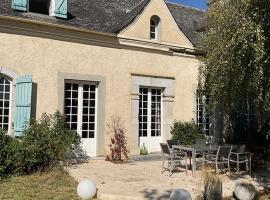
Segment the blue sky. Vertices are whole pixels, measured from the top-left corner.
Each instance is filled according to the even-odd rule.
[[[168,1],[179,3],[184,5],[188,5],[189,6],[194,7],[205,10],[206,8],[206,0],[170,0]]]

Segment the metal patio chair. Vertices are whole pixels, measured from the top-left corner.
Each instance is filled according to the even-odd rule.
[[[198,145],[206,145],[206,139],[195,139],[195,144]]]
[[[171,147],[174,145],[180,145],[180,141],[178,140],[167,140],[167,144],[168,144],[170,150],[174,149]]]
[[[230,159],[229,157],[229,162],[232,163],[236,164],[237,169],[237,173],[239,174],[240,166],[240,164],[245,164],[246,166],[246,171],[249,171],[250,176],[251,174],[251,153],[247,152],[239,153],[241,152],[231,152]]]
[[[205,146],[206,144],[206,139],[195,139],[195,145],[201,146]],[[203,155],[203,153],[201,152],[196,152],[196,156],[197,158],[201,158]]]
[[[168,144],[162,143],[160,143],[161,148],[163,156],[162,169],[162,171],[160,172],[164,173],[165,171],[169,171],[169,176],[171,176],[172,175],[174,170],[181,164],[180,162],[182,158],[185,158],[185,170],[187,175],[187,153],[185,152],[180,152],[176,150],[174,150],[170,151]],[[166,160],[168,164],[166,168],[165,166],[165,162]]]
[[[214,164],[215,166],[215,170],[218,175],[219,166],[222,165],[226,165],[228,166],[229,174],[230,172],[230,157],[232,149],[232,146],[219,146],[217,151],[216,154],[209,153],[205,153],[203,157],[203,166],[204,168],[205,162],[207,163]]]

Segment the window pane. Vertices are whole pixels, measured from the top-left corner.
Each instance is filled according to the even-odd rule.
[[[91,92],[90,95],[90,99],[95,99],[95,93]]]
[[[69,83],[66,83],[65,86],[65,90],[71,90],[71,85],[73,84]]]
[[[96,125],[94,123],[90,123],[89,126],[89,130],[94,130],[96,128],[94,126]]]
[[[90,107],[95,107],[95,100],[91,100],[90,103]]]
[[[71,98],[71,91],[65,91],[65,98]]]
[[[83,85],[83,90],[85,91],[89,91],[90,86],[88,85]]]
[[[77,124],[75,123],[71,123],[71,127],[69,127],[73,130],[77,130]]]
[[[93,115],[89,116],[89,122],[95,122],[95,117],[96,116]]]
[[[88,138],[88,134],[87,133],[89,132],[85,131],[82,131],[82,138]]]
[[[94,138],[94,131],[89,131],[89,138]]]
[[[84,100],[85,99],[89,99],[89,92],[84,92],[83,95]]]
[[[90,85],[90,91],[95,92],[96,86],[97,85]]]

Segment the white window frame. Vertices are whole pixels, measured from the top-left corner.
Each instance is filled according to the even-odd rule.
[[[205,95],[200,95],[197,89],[196,94],[196,124],[200,127],[202,127],[202,131],[207,135],[210,135],[210,128],[211,124],[210,119],[210,115],[206,113],[206,103],[207,99]],[[198,118],[202,118],[202,122],[199,122]],[[201,115],[198,113],[202,112],[202,116],[198,116]],[[198,109],[201,107],[199,106],[202,106],[202,110]],[[208,118],[208,122],[207,124],[207,120]],[[208,123],[208,127],[207,129],[207,125]]]
[[[158,40],[159,34],[160,18],[157,16],[152,16],[150,20],[150,36],[150,40]],[[155,36],[153,39],[152,34],[156,35]],[[153,28],[154,28],[154,32],[152,31],[151,30]],[[154,25],[152,25],[152,22],[154,22]]]
[[[10,135],[11,135],[12,127],[12,113],[13,97],[12,99],[13,95],[13,79],[6,75],[1,73],[0,76],[1,79],[2,77],[10,82],[9,98],[9,105],[8,110],[9,108],[8,121],[8,125],[7,134]],[[1,115],[4,116],[6,115]],[[4,97],[4,95],[2,96]],[[2,99],[4,100],[4,98]]]

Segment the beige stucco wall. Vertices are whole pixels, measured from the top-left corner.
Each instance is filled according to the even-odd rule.
[[[184,34],[180,30],[164,1],[165,0],[153,0],[149,2],[149,3],[140,15],[128,26],[117,35],[120,37],[124,37],[142,39],[150,41],[150,21],[151,17],[155,15],[160,18],[159,27],[159,37],[156,42],[166,43],[175,45],[179,45],[188,47],[192,47],[191,43]]]
[[[196,58],[189,56],[175,55],[173,56],[162,52],[140,49],[120,48],[113,48],[91,45],[78,42],[64,41],[39,37],[33,37],[30,32],[26,35],[22,35],[16,31],[11,34],[2,32],[9,32],[0,28],[0,66],[16,72],[18,75],[33,74],[33,82],[37,83],[37,116],[40,116],[43,112],[52,113],[58,109],[63,110],[59,108],[58,79],[58,72],[65,73],[72,73],[80,75],[100,75],[106,78],[105,113],[105,124],[109,122],[111,116],[117,114],[125,121],[125,125],[127,130],[128,140],[132,142],[131,133],[131,73],[175,78],[173,85],[175,100],[173,107],[174,109],[174,118],[178,120],[191,120],[193,116],[193,87],[197,82],[197,66],[200,64]],[[105,136],[105,147],[100,147],[99,155],[104,151],[109,140],[109,136]],[[97,133],[101,135],[106,133]]]

